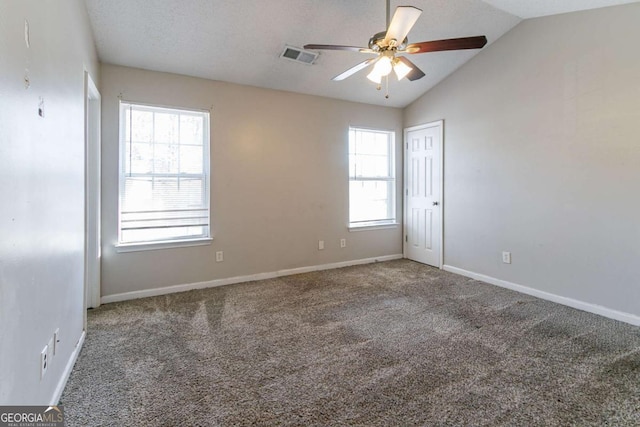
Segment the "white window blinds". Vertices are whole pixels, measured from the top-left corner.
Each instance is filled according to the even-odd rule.
[[[120,191],[119,244],[206,238],[210,236],[209,191],[209,112],[166,108],[121,102],[120,115]]]

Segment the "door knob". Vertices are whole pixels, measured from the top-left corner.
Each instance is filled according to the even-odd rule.
[[[433,206],[438,206],[439,204],[439,202],[435,201],[433,202]]]

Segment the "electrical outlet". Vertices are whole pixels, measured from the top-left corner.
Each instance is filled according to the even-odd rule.
[[[346,239],[342,238],[341,240],[340,238],[340,246],[341,248],[345,248],[346,246]]]
[[[53,355],[54,357],[57,353],[60,340],[60,335],[59,328],[57,328],[54,333],[53,346]]]
[[[42,350],[40,354],[40,379],[42,380],[44,377],[47,371],[49,363],[48,354],[48,345],[46,345]]]
[[[216,254],[216,262],[223,262],[224,258],[224,256],[223,251],[217,251]]]
[[[502,252],[502,262],[506,264],[511,264],[511,253],[509,252]]]
[[[324,242],[323,240],[319,240],[318,243],[318,250],[324,250]]]

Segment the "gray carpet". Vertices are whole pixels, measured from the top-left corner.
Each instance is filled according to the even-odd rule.
[[[62,397],[68,426],[298,425],[303,426],[356,425],[495,426],[640,426],[640,328],[593,315],[404,260],[399,260],[105,305],[89,312],[88,337]]]

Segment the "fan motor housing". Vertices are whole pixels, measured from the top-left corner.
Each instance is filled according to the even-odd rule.
[[[405,49],[408,43],[408,38],[405,38],[401,43],[394,46],[386,45],[384,42],[386,35],[386,31],[382,31],[373,35],[369,40],[368,47],[375,51],[382,51],[392,49],[401,50]]]

